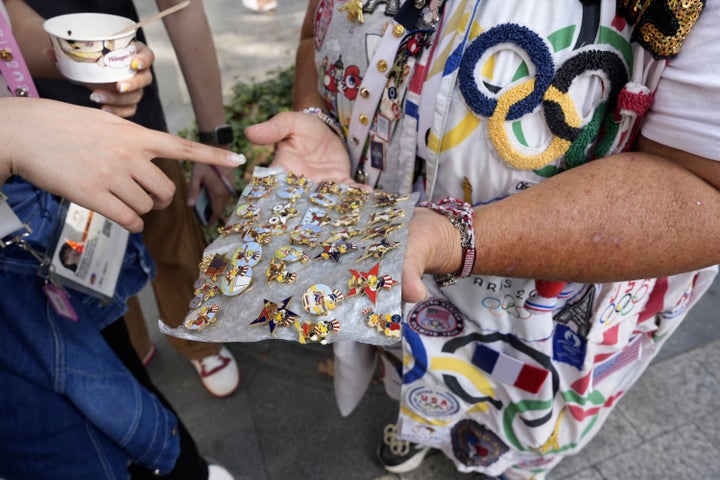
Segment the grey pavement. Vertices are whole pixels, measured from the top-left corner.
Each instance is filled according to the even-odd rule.
[[[331,348],[317,345],[305,346],[280,340],[228,345],[240,364],[242,382],[238,392],[226,399],[213,398],[203,389],[192,366],[169,346],[157,329],[157,310],[151,292],[143,292],[143,310],[159,351],[148,367],[153,379],[174,405],[204,454],[227,467],[239,479],[398,480],[460,479],[473,477],[457,473],[451,463],[441,455],[429,456],[418,471],[402,475],[386,474],[373,456],[384,425],[395,418],[397,405],[386,397],[381,384],[373,384],[355,412],[343,419],[335,405],[332,380],[325,367],[332,356]],[[637,384],[623,398],[601,432],[582,453],[565,461],[551,475],[550,480],[633,480],[660,479],[706,480],[720,478],[720,334],[717,317],[720,311],[720,282],[716,282]],[[283,0],[274,16],[255,14],[243,9],[239,0],[206,0],[206,6],[218,48],[225,92],[237,81],[262,80],[268,71],[292,64],[306,2]],[[161,23],[147,26],[148,42],[157,55],[156,67],[171,132],[191,126],[193,117],[184,83]],[[156,11],[152,2],[138,2],[143,17]]]

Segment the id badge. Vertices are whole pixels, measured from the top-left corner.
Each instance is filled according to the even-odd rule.
[[[385,144],[382,142],[373,140],[370,144],[370,154],[371,166],[376,169],[380,170],[384,170],[385,150]]]
[[[60,229],[60,235],[53,251],[52,262],[55,275],[60,282],[67,287],[106,299],[113,297],[122,265],[129,236],[129,232],[116,223],[93,211],[71,202],[67,202],[67,212]]]

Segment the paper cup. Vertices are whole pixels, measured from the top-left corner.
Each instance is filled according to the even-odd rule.
[[[50,35],[59,70],[66,78],[83,83],[110,83],[132,77],[136,72],[130,68],[131,58],[136,52],[135,38],[136,30],[120,35],[112,35],[134,24],[134,20],[114,15],[95,13],[78,13],[76,14],[67,14],[51,18],[44,22],[44,29]]]

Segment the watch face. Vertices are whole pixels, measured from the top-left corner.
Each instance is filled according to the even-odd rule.
[[[218,145],[223,145],[232,144],[234,137],[232,127],[225,125],[216,129],[216,137]]]

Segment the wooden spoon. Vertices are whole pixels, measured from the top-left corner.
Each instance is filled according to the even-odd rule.
[[[186,1],[163,10],[154,15],[147,18],[139,21],[132,25],[121,30],[117,32],[112,35],[113,36],[121,35],[138,29],[145,25],[160,19],[166,16],[182,9],[188,6],[191,0],[186,0]]]

